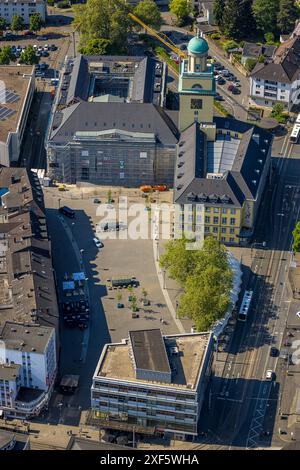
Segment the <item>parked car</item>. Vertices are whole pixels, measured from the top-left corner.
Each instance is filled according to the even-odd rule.
[[[226,80],[222,77],[221,76],[217,79],[217,83],[220,85],[222,85],[226,84]]]
[[[232,93],[236,95],[241,94],[241,90],[235,87],[234,88],[232,91]]]
[[[239,81],[235,81],[233,84],[234,86],[238,88],[242,86],[241,85]]]
[[[234,88],[235,88],[234,85],[230,84],[227,89],[229,90],[227,91],[233,92]]]
[[[271,347],[270,352],[270,356],[273,357],[277,357],[279,352],[279,350],[275,347]]]
[[[274,372],[271,370],[267,370],[266,372],[265,379],[271,381],[273,380],[274,376]]]
[[[103,248],[104,246],[103,242],[99,239],[99,238],[95,237],[94,236],[93,241],[97,248]]]
[[[100,204],[101,202],[101,200],[97,198],[96,198],[92,201],[96,204]]]

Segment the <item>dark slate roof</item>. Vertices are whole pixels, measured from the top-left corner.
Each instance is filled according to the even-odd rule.
[[[276,46],[272,45],[261,45],[254,43],[249,42],[245,42],[244,45],[242,53],[243,56],[257,58],[261,55],[263,55],[267,58],[272,58],[276,49]]]
[[[75,99],[79,99],[86,100],[88,96],[89,81],[90,79],[88,69],[88,62],[84,56],[78,55],[74,60],[73,70],[70,75],[70,83],[68,89],[66,102],[69,103]]]
[[[136,369],[148,370],[150,371],[171,373],[169,362],[163,337],[160,329],[150,329],[148,330],[129,331],[129,335]]]
[[[136,68],[133,75],[132,98],[131,96],[132,101],[141,102],[155,103],[155,95],[153,87],[155,78],[155,66],[158,61],[152,58],[141,56],[134,56],[130,57],[122,56],[85,56],[79,55],[74,60],[73,66],[70,75],[70,81],[68,89],[66,93],[66,104],[71,104],[74,100],[82,100],[86,101],[88,98],[90,80],[93,73],[89,73],[89,63],[94,61],[98,63],[102,62],[104,67],[111,68],[112,65],[119,62],[126,62],[136,63]]]
[[[178,140],[178,131],[176,126],[168,114],[167,115],[161,107],[148,103],[125,103],[81,102],[61,111],[63,115],[60,127],[53,131],[50,140],[57,142],[67,142],[73,140],[73,134],[78,131],[101,131],[115,129],[138,133],[151,133],[155,134],[158,142],[168,145],[175,145]]]
[[[272,145],[272,135],[263,129],[240,121],[224,118],[214,118],[218,129],[228,130],[241,133],[242,135],[231,169],[224,174],[222,179],[210,179],[205,177],[207,156],[206,149],[206,139],[201,139],[202,132],[198,124],[194,123],[181,134],[181,139],[178,145],[174,184],[174,201],[180,203],[186,203],[192,200],[211,204],[216,196],[218,203],[227,202],[238,207],[242,205],[245,199],[255,199],[264,167]]]
[[[300,37],[297,36],[288,40],[281,44],[277,50],[273,61],[267,64],[257,64],[250,75],[256,78],[260,78],[265,80],[269,80],[286,83],[291,83],[298,78],[300,70]]]

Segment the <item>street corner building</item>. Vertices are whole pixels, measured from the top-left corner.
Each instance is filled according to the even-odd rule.
[[[0,66],[0,164],[8,167],[17,164],[19,159],[22,142],[29,112],[35,89],[34,66],[19,65],[21,66],[12,65]]]
[[[181,439],[197,436],[197,427],[206,387],[211,371],[213,340],[211,333],[198,333],[163,336],[159,329],[129,331],[129,338],[119,343],[108,344],[104,346],[93,377],[91,393],[92,422],[99,425],[105,429],[114,429],[132,431],[143,434],[155,435],[169,435]]]
[[[184,235],[201,240],[208,235],[214,236],[226,244],[239,244],[247,241],[252,236],[259,207],[270,172],[272,141],[272,134],[255,126],[237,120],[213,116],[214,97],[216,92],[213,65],[207,62],[208,45],[205,39],[197,35],[188,43],[188,57],[182,61],[179,83],[180,107],[179,115],[180,137],[177,147],[177,151],[174,176],[174,199],[177,209],[175,214],[174,231],[176,236]]]
[[[36,174],[24,168],[9,168],[1,167],[0,172],[0,341],[0,381],[1,385],[0,402],[0,413],[5,416],[27,417],[38,414],[49,401],[56,375],[59,347],[58,329],[59,321],[58,309],[52,263],[51,246],[48,236],[42,189]]]
[[[177,114],[164,109],[166,82],[166,65],[159,61],[148,57],[102,56],[79,56],[74,59],[66,61],[55,98],[47,143],[47,154],[48,176],[57,181],[71,183],[90,183],[103,185],[138,186],[144,184],[163,183],[172,184],[174,163],[178,133],[176,122]]]

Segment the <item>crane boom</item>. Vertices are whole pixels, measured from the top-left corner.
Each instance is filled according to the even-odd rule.
[[[184,58],[185,56],[184,52],[182,51],[173,44],[169,39],[169,38],[165,39],[165,38],[161,36],[165,34],[156,32],[153,28],[152,28],[147,25],[141,20],[138,17],[131,13],[128,13],[131,19],[139,24],[150,34],[160,41],[175,53],[181,58]]]

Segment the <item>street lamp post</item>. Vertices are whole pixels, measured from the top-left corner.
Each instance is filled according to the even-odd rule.
[[[167,270],[163,269],[163,289],[166,289],[166,271]]]
[[[60,206],[61,198],[58,198],[58,209],[60,209]]]

